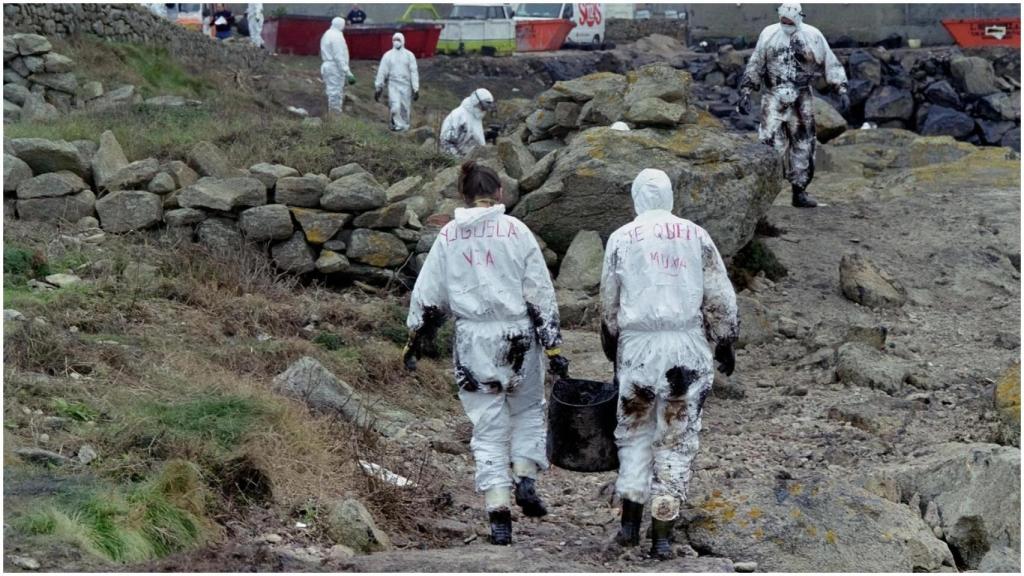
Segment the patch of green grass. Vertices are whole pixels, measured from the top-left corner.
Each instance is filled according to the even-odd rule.
[[[25,282],[29,279],[43,277],[51,272],[45,256],[41,251],[28,249],[14,245],[5,245],[3,255],[4,286],[14,285]]]
[[[127,65],[139,75],[145,82],[139,87],[145,96],[162,95],[175,95],[200,97],[213,87],[199,77],[189,74],[173,59],[165,48],[148,45],[120,43],[113,46],[115,51]]]
[[[320,332],[314,337],[313,342],[328,351],[335,351],[339,350],[345,346],[345,341],[340,335],[329,332]]]
[[[98,411],[81,402],[71,400],[71,401],[61,398],[54,398],[52,401],[53,408],[57,414],[77,421],[84,422],[96,421],[100,415]]]
[[[123,489],[91,489],[38,502],[33,511],[14,520],[14,528],[26,534],[52,536],[78,545],[86,551],[115,562],[141,562],[197,546],[210,535],[210,522],[204,518],[206,495],[197,467],[185,461],[173,460],[164,465],[160,473],[149,481]]]
[[[197,398],[174,404],[151,404],[144,407],[143,411],[162,432],[179,438],[193,440],[204,443],[213,443],[222,449],[231,450],[239,445],[252,425],[263,415],[267,413],[267,408],[252,399],[228,396],[211,396],[203,398]]]

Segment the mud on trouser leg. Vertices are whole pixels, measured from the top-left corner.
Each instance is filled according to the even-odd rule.
[[[677,379],[685,384],[685,390],[676,390],[682,394],[671,395],[659,401],[657,413],[657,431],[654,443],[654,470],[652,482],[652,517],[666,521],[674,520],[678,516],[680,504],[685,500],[689,482],[692,476],[692,466],[699,449],[699,436],[703,406],[713,382],[713,374],[681,369],[688,376]]]
[[[618,423],[615,431],[615,435],[620,464],[616,490],[620,498],[640,503],[645,503],[650,492],[651,473],[654,460],[653,443],[657,429],[654,385],[623,384],[621,388],[618,409]]]
[[[794,105],[794,112],[786,123],[789,134],[789,144],[787,152],[789,165],[787,179],[792,185],[805,189],[810,183],[814,174],[814,157],[816,146],[815,124],[813,114],[813,97],[808,93],[802,93]]]
[[[506,394],[511,424],[511,461],[518,471],[517,475],[536,478],[538,470],[546,470],[549,466],[547,455],[547,425],[542,352],[538,346],[533,346],[525,352],[519,372],[520,376],[518,385]]]

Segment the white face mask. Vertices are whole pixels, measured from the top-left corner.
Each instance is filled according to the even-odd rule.
[[[778,8],[778,14],[780,18],[780,25],[782,29],[787,35],[791,35],[795,33],[802,21],[803,17],[799,5],[789,4],[784,4]],[[782,18],[788,18],[793,24],[787,24],[781,21]]]
[[[395,40],[394,42],[393,40],[393,45],[394,49],[399,50],[401,49],[403,45],[402,44],[400,41]]]

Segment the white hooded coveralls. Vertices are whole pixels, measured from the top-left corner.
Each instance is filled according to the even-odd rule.
[[[716,343],[734,341],[738,330],[735,294],[720,256],[709,234],[697,224],[672,215],[673,195],[670,178],[660,170],[644,169],[631,186],[637,218],[610,235],[605,252],[601,286],[602,319],[610,334],[618,338],[616,372],[620,393],[616,434],[620,463],[616,489],[621,498],[644,504],[653,495],[652,514],[660,520],[673,520],[686,493],[691,474],[691,466],[698,450],[702,408],[714,380],[713,349]]]
[[[500,204],[491,207],[460,208],[455,211],[455,218],[441,229],[419,274],[413,291],[407,325],[414,332],[439,315],[452,316],[455,322],[454,370],[461,402],[474,428],[471,444],[476,463],[475,485],[480,492],[511,489],[510,463],[516,467],[516,475],[534,477],[537,469],[547,469],[543,349],[560,346],[559,316],[553,286],[538,243],[529,229],[521,221],[504,213],[505,207]]]
[[[740,89],[757,90],[764,84],[765,89],[761,101],[761,121],[758,132],[761,141],[783,154],[786,164],[786,176],[789,183],[805,189],[813,177],[816,140],[811,83],[816,74],[823,73],[827,82],[837,90],[845,90],[847,79],[842,65],[831,50],[825,38],[817,28],[803,23],[800,4],[783,4],[779,9],[779,15],[794,21],[793,25],[775,23],[765,28],[760,34],[754,51],[747,64]]]
[[[446,117],[442,124],[440,138],[440,147],[443,152],[459,157],[465,157],[474,149],[485,144],[485,138],[482,121],[486,113],[480,104],[493,105],[494,99],[489,91],[481,88],[474,91],[474,93],[464,99],[461,104]]]
[[[386,83],[388,87],[388,97],[391,127],[395,130],[404,131],[410,129],[413,92],[419,92],[419,84],[418,69],[416,59],[412,52],[404,47],[405,41],[404,35],[400,32],[393,34],[393,42],[399,45],[385,53],[380,63],[375,81],[375,89],[382,89]]]
[[[262,32],[264,20],[263,7],[263,3],[249,3],[246,11],[251,42],[258,47],[263,47],[264,44],[262,36]]]
[[[343,31],[346,21],[340,17],[335,17],[332,21],[331,27],[322,36],[320,44],[320,53],[322,61],[321,73],[325,86],[329,112],[341,113],[344,97],[344,89],[347,78],[351,73],[349,65],[349,54]]]

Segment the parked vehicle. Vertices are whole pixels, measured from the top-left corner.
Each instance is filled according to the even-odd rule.
[[[521,3],[516,8],[515,19],[519,21],[530,20],[551,20],[558,19],[572,21],[575,25],[568,34],[566,41],[566,46],[588,47],[595,48],[604,44],[605,32],[604,3]]]
[[[1020,26],[1021,20],[1017,18],[984,18],[962,19],[945,19],[941,22],[959,46],[969,48],[992,46],[1009,46],[1019,48],[1021,44]]]
[[[379,60],[392,46],[392,35],[396,32],[402,32],[406,39],[406,46],[418,59],[434,57],[442,26],[435,22],[407,22],[346,26],[344,33],[350,56],[352,60]],[[332,17],[324,16],[286,15],[268,17],[264,23],[263,34],[268,50],[283,54],[306,55],[318,55],[321,36],[330,26]]]
[[[437,45],[437,52],[448,54],[461,54],[478,53],[486,55],[506,55],[514,53],[516,49],[516,28],[511,7],[507,4],[455,4],[448,19],[438,21],[444,26]]]

